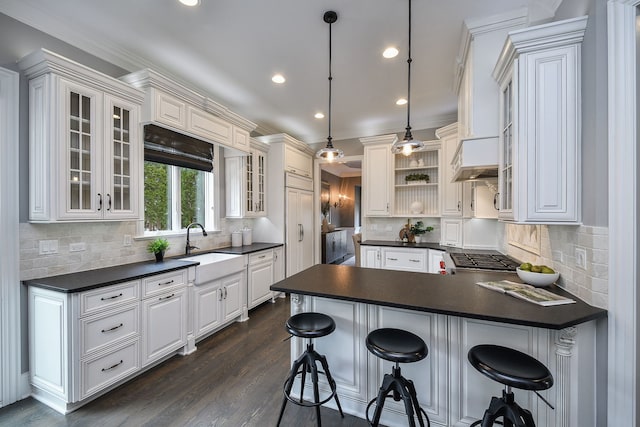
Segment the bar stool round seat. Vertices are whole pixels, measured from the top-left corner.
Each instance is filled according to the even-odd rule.
[[[333,332],[336,327],[335,321],[329,316],[321,313],[311,312],[294,314],[285,322],[285,328],[291,335],[309,340],[305,350],[293,364],[284,383],[283,390],[284,395],[277,424],[279,427],[288,401],[301,406],[315,407],[318,427],[321,427],[320,406],[332,399],[335,399],[340,415],[344,417],[340,402],[337,395],[336,381],[332,378],[327,361],[325,356],[315,351],[312,339],[324,337]],[[324,375],[331,390],[327,397],[321,398],[319,388],[319,375]],[[313,401],[304,400],[304,390],[307,375],[310,375],[313,391]],[[291,394],[294,383],[299,376],[300,380],[300,391],[299,398],[295,399]]]
[[[320,313],[308,312],[306,313],[299,313],[292,316],[286,321],[285,327],[288,332],[292,335],[303,338],[318,338],[328,335],[335,330],[336,326],[334,321],[330,316]]]
[[[535,427],[531,412],[521,407],[516,403],[511,388],[533,391],[548,405],[553,408],[538,392],[552,387],[554,382],[552,374],[545,365],[536,359],[517,350],[501,346],[488,344],[482,344],[471,348],[468,353],[468,359],[471,365],[481,373],[491,379],[506,386],[502,398],[493,397],[489,407],[485,412],[482,420],[474,422],[471,426],[482,425],[482,427],[492,426],[496,419],[502,417],[504,426],[514,426]]]
[[[417,362],[427,357],[428,353],[428,347],[422,338],[408,331],[392,328],[382,328],[370,332],[366,338],[367,349],[376,356],[395,363],[391,374],[385,374],[383,381],[376,398],[372,399],[367,406],[366,413],[367,420],[373,426],[378,426],[385,401],[388,397],[392,397],[395,401],[403,401],[406,413],[410,427],[415,427],[415,417],[417,417],[420,426],[424,426],[424,419],[426,419],[427,425],[430,426],[430,421],[425,411],[420,407],[413,381],[405,378],[401,375],[401,369],[398,363],[410,363]],[[369,418],[369,410],[375,402],[376,406],[372,419]]]

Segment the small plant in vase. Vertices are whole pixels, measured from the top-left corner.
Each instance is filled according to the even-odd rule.
[[[154,254],[157,262],[162,262],[164,255],[165,251],[169,248],[169,243],[167,239],[161,238],[156,238],[147,245],[147,251]]]
[[[415,241],[416,243],[420,243],[422,238],[422,235],[433,230],[433,226],[429,226],[425,227],[423,222],[421,221],[417,221],[416,223],[410,226],[410,233],[414,235]]]
[[[429,176],[430,175],[418,173],[410,173],[412,174],[408,174],[405,178],[405,182],[409,185],[424,184],[428,183],[430,179]]]

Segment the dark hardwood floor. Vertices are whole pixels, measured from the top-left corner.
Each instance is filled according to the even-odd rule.
[[[25,399],[0,409],[0,426],[89,426],[93,427],[128,426],[275,426],[282,399],[282,385],[290,367],[290,346],[284,324],[289,315],[289,300],[278,298],[275,304],[266,303],[251,311],[248,322],[235,323],[197,344],[198,350],[189,356],[176,356],[66,416],[60,414],[32,398]],[[313,426],[317,424],[314,409],[288,404],[281,426]],[[368,425],[367,421],[348,415],[342,420],[337,411],[323,407],[321,413],[323,426],[359,427]]]

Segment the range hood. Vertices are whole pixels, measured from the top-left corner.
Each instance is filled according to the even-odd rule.
[[[480,179],[495,178],[498,176],[498,158],[499,154],[498,141],[498,136],[493,137],[469,138],[460,140],[458,147],[451,163],[454,171],[452,181],[456,182]]]

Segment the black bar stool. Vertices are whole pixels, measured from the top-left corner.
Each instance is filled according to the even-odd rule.
[[[309,339],[306,350],[293,364],[283,388],[284,396],[277,424],[279,426],[288,400],[300,406],[315,407],[319,427],[321,426],[320,406],[334,397],[340,413],[345,418],[336,392],[336,384],[330,373],[326,357],[316,352],[311,339],[326,336],[333,332],[336,327],[334,320],[330,316],[320,313],[308,312],[294,315],[289,318],[285,325],[286,329],[291,335]],[[331,390],[330,395],[321,401],[318,386],[318,374],[325,375]],[[307,402],[303,401],[305,381],[307,373],[310,373],[313,386],[314,402]],[[297,374],[301,374],[300,399],[296,400],[291,397],[291,391]],[[321,364],[323,371],[318,370],[317,362]]]
[[[410,363],[419,361],[427,357],[428,351],[426,343],[418,336],[407,331],[391,328],[382,328],[370,332],[366,339],[366,345],[369,351],[376,356],[395,363],[391,374],[385,374],[383,381],[376,398],[372,399],[367,406],[366,413],[367,420],[373,426],[378,426],[385,401],[391,395],[395,401],[403,400],[410,427],[415,427],[414,415],[417,415],[420,426],[424,427],[423,415],[430,427],[430,422],[426,412],[420,407],[413,382],[405,378],[401,374],[399,363]],[[369,417],[369,410],[375,401],[376,405],[372,421]]]
[[[537,392],[548,389],[554,384],[552,375],[546,366],[531,356],[516,350],[502,346],[485,344],[475,346],[468,351],[468,359],[472,366],[480,372],[493,380],[505,385],[501,398],[492,397],[489,408],[485,412],[482,419],[473,423],[470,427],[480,425],[484,427],[493,426],[497,419],[502,417],[504,427],[536,427],[530,411],[521,407],[516,403],[511,388],[515,388],[533,391],[550,407],[554,409],[552,405]]]

